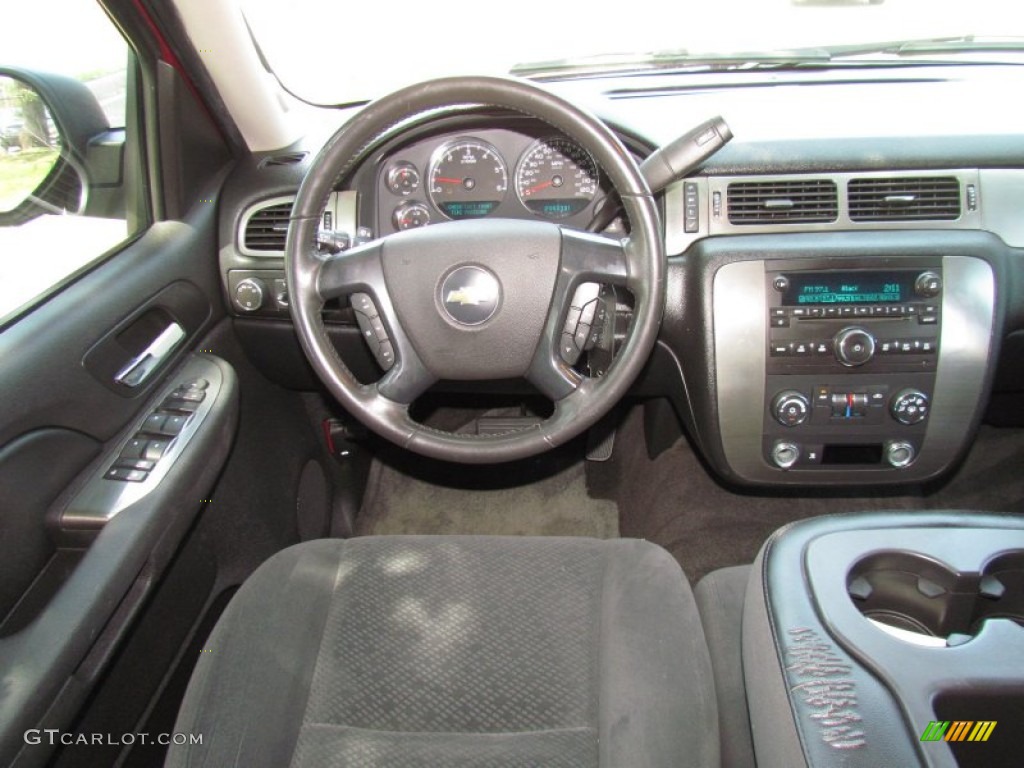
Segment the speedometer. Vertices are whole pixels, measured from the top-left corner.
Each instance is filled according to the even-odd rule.
[[[506,165],[500,154],[493,146],[476,139],[460,139],[443,146],[434,154],[429,171],[429,195],[432,203],[447,217],[453,219],[479,218],[490,214],[504,199],[508,184]]]
[[[517,195],[524,206],[537,215],[552,219],[566,218],[583,211],[596,195],[598,187],[598,171],[596,163],[588,152],[576,142],[566,138],[556,137],[538,140],[529,148],[520,161],[515,180]]]

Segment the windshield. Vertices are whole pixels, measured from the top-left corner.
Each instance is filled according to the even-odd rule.
[[[450,5],[408,0],[350,3],[333,0],[241,0],[243,11],[264,56],[285,87],[304,100],[318,104],[339,104],[369,99],[409,83],[443,75],[527,73],[562,71],[568,76],[575,65],[621,70],[641,62],[676,63],[713,56],[761,54],[799,49],[809,61],[809,49],[818,49],[818,62],[845,46],[915,40],[954,39],[957,44],[874,54],[933,60],[957,57],[970,59],[970,49],[979,44],[985,60],[1023,60],[1009,49],[1018,44],[1024,50],[1024,20],[1018,0],[724,0],[667,3],[662,0],[633,0],[612,4],[518,0],[506,7]]]

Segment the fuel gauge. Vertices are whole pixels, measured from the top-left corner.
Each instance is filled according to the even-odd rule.
[[[420,202],[409,201],[401,204],[395,208],[392,218],[392,223],[397,230],[406,230],[426,226],[430,221],[430,211],[424,203]]]
[[[419,188],[421,177],[415,166],[408,162],[403,161],[394,164],[386,173],[386,184],[389,190],[396,195],[407,196]]]

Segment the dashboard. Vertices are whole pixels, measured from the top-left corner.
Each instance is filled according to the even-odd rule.
[[[940,477],[961,458],[983,416],[1018,424],[1024,373],[1024,137],[995,120],[993,137],[959,113],[946,134],[935,136],[934,113],[913,116],[928,130],[905,125],[885,136],[843,134],[841,96],[859,88],[911,94],[943,87],[976,103],[992,84],[965,86],[964,78],[978,74],[966,68],[919,82],[836,82],[774,83],[775,100],[808,120],[794,122],[794,136],[814,132],[815,140],[744,136],[734,123],[737,139],[696,171],[672,184],[659,196],[668,263],[668,294],[660,339],[634,394],[667,401],[714,471],[736,484],[845,486],[921,483]],[[489,217],[546,220],[580,230],[591,227],[613,190],[587,150],[538,120],[482,108],[463,108],[411,121],[385,136],[328,200],[321,229],[324,240],[339,249],[400,231],[452,220]],[[283,385],[314,387],[290,326],[282,257],[291,201],[317,146],[313,144],[255,157],[229,179],[221,227],[221,270],[227,300],[237,315],[236,326],[253,359]],[[601,114],[638,160],[700,121],[679,116],[690,93],[625,77],[596,89],[594,81],[570,82],[561,91]],[[350,310],[341,304],[325,309],[329,335],[359,378],[372,382],[381,372],[366,352]],[[704,83],[691,98],[715,98],[726,120],[734,102],[743,125],[742,99],[764,100],[764,84],[715,89]],[[630,309],[606,296],[611,336],[626,329]],[[815,112],[811,92],[836,106],[837,121]],[[628,221],[617,218],[603,230],[612,236],[628,232]],[[515,382],[493,382],[494,391],[523,392]]]

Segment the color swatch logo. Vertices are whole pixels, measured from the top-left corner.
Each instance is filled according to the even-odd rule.
[[[965,741],[984,742],[988,740],[995,728],[997,721],[931,721],[924,731],[920,739],[922,742],[931,741],[963,742]]]

